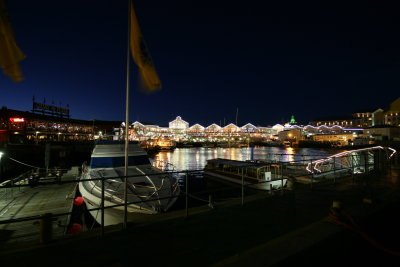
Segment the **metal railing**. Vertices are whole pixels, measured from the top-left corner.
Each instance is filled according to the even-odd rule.
[[[375,161],[363,161],[355,159],[356,155],[352,155],[348,161],[350,165],[337,164],[336,160],[346,160],[337,157],[331,165],[330,174],[316,173],[305,168],[314,160],[302,160],[287,162],[282,162],[278,164],[282,172],[279,177],[275,177],[272,181],[262,180],[254,180],[251,182],[245,179],[246,168],[250,166],[242,167],[239,172],[240,177],[235,186],[229,186],[207,187],[199,190],[198,186],[191,184],[200,181],[199,176],[204,176],[204,170],[175,171],[145,174],[150,177],[154,175],[172,175],[180,184],[180,195],[172,196],[172,198],[181,199],[179,210],[184,211],[184,217],[188,217],[190,209],[197,206],[202,206],[206,205],[210,208],[214,208],[220,202],[234,198],[238,200],[244,205],[246,196],[255,194],[248,191],[260,185],[268,185],[269,189],[264,187],[264,191],[259,191],[265,195],[275,196],[284,195],[287,190],[292,190],[291,185],[298,179],[308,177],[311,189],[318,182],[322,180],[327,180],[335,183],[338,178],[351,176],[354,183],[354,177],[366,174],[371,171],[376,169],[378,165]],[[117,179],[124,181],[126,177],[127,179],[144,176],[140,175],[105,177],[64,181],[61,179],[57,181],[44,180],[39,181],[39,185],[51,185],[56,184],[60,185],[72,183],[78,183],[90,181],[93,182],[100,181],[101,199],[101,203],[94,203],[99,207],[90,209],[86,209],[87,212],[96,211],[100,214],[101,218],[99,227],[101,228],[101,235],[104,235],[105,220],[103,215],[110,209],[133,205],[142,205],[148,202],[160,201],[171,197],[160,198],[158,197],[133,201],[129,201],[125,203],[116,203],[110,204],[114,199],[108,198],[105,188],[106,180]],[[49,242],[52,238],[51,231],[53,218],[72,215],[73,211],[64,213],[42,214],[8,219],[0,221],[0,225],[4,225],[32,221],[39,221],[40,229],[39,233],[41,243]],[[18,189],[32,186],[26,181],[29,175],[33,171],[29,171],[12,180],[4,182],[0,185],[0,191]],[[365,172],[359,172],[355,171],[357,167],[356,163],[357,161],[359,166],[363,165]],[[273,164],[264,162],[256,161],[253,166],[259,166],[263,164]],[[3,193],[0,196],[3,198],[7,196]],[[278,185],[276,187],[270,182],[274,182]],[[107,206],[105,203],[106,199],[108,202]],[[345,172],[350,169],[352,172]]]

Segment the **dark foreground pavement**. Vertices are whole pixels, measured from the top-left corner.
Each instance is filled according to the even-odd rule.
[[[354,264],[368,266],[400,266],[399,258],[384,251],[389,249],[400,251],[400,224],[399,213],[400,209],[399,170],[392,170],[384,175],[373,174],[367,177],[358,177],[353,185],[351,178],[331,183],[316,185],[311,190],[310,185],[296,184],[294,191],[287,192],[283,196],[278,193],[273,197],[265,195],[254,195],[247,198],[243,207],[239,199],[217,205],[213,210],[203,207],[190,209],[188,219],[184,215],[184,210],[155,216],[154,219],[130,224],[127,230],[120,230],[121,226],[114,226],[106,229],[106,235],[101,239],[99,230],[67,236],[47,245],[21,244],[16,248],[1,248],[0,257],[2,266],[20,265],[41,266],[154,266],[280,266],[349,266]],[[327,221],[329,209],[335,200],[340,200],[346,212],[351,215],[371,240],[375,240],[382,245],[381,249],[374,247],[354,232]]]

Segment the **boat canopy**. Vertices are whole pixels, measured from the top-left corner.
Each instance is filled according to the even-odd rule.
[[[121,167],[125,166],[125,157],[98,157],[94,158],[92,157],[91,161],[90,166],[92,169],[99,168],[114,168]],[[132,156],[128,157],[128,166],[141,165],[147,165],[151,163],[147,157],[148,156]]]
[[[123,167],[125,164],[125,148],[123,143],[101,143],[96,145],[92,153],[90,165],[91,169],[100,168],[110,168]],[[141,165],[146,165],[150,164],[146,151],[140,148],[138,144],[132,144],[130,143],[128,147],[128,166]]]

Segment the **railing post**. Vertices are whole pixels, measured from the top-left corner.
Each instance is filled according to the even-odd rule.
[[[104,208],[105,192],[105,183],[104,178],[102,175],[101,183],[102,187],[101,185],[101,235],[103,238],[104,234]]]
[[[188,178],[188,174],[186,170],[185,175],[185,205],[186,215],[186,219],[188,216],[188,181],[189,183]]]
[[[354,155],[350,155],[351,157],[352,171],[352,182],[354,185],[355,180],[354,179]]]
[[[241,199],[242,197],[241,202],[242,207],[244,204],[244,175],[243,166],[242,169],[242,179],[241,194]]]
[[[311,178],[311,190],[313,187],[313,175],[314,169],[312,165],[312,159],[310,159],[310,164],[311,176],[310,174]]]
[[[209,194],[209,206],[212,210],[214,207],[214,206],[212,202],[212,196],[213,195]]]
[[[334,179],[333,179],[335,184],[336,180],[336,157],[333,157],[333,165],[334,171],[333,169],[334,173]]]
[[[284,178],[283,173],[284,163],[282,163],[281,166],[281,176],[280,174],[281,178],[281,190],[282,196],[284,194],[283,185],[283,176]]]
[[[11,200],[13,197],[14,183],[14,179],[11,179]]]
[[[50,213],[45,213],[47,214],[43,214],[40,219],[40,240],[42,244],[44,244],[49,243],[52,239],[52,214]]]

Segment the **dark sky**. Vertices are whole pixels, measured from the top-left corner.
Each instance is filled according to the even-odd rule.
[[[364,2],[359,5],[337,5],[330,1],[247,1],[208,0],[196,1],[156,0],[136,0],[135,7],[141,29],[163,84],[162,90],[152,94],[145,94],[137,90],[137,68],[132,71],[131,121],[139,120],[164,125],[180,114],[191,125],[198,123],[206,126],[212,123],[235,122],[236,113],[239,109],[238,124],[251,123],[264,126],[288,121],[292,113],[299,122],[305,123],[317,117],[350,114],[357,110],[383,108],[400,96],[400,19],[397,7]],[[4,74],[0,75],[1,98],[0,105],[19,110],[31,110],[33,94],[37,100],[64,106],[69,103],[73,119],[125,120],[125,88],[127,24],[127,0],[74,0],[64,1],[36,0],[7,0],[9,14],[17,43],[27,56],[21,63],[25,81],[13,84]]]

